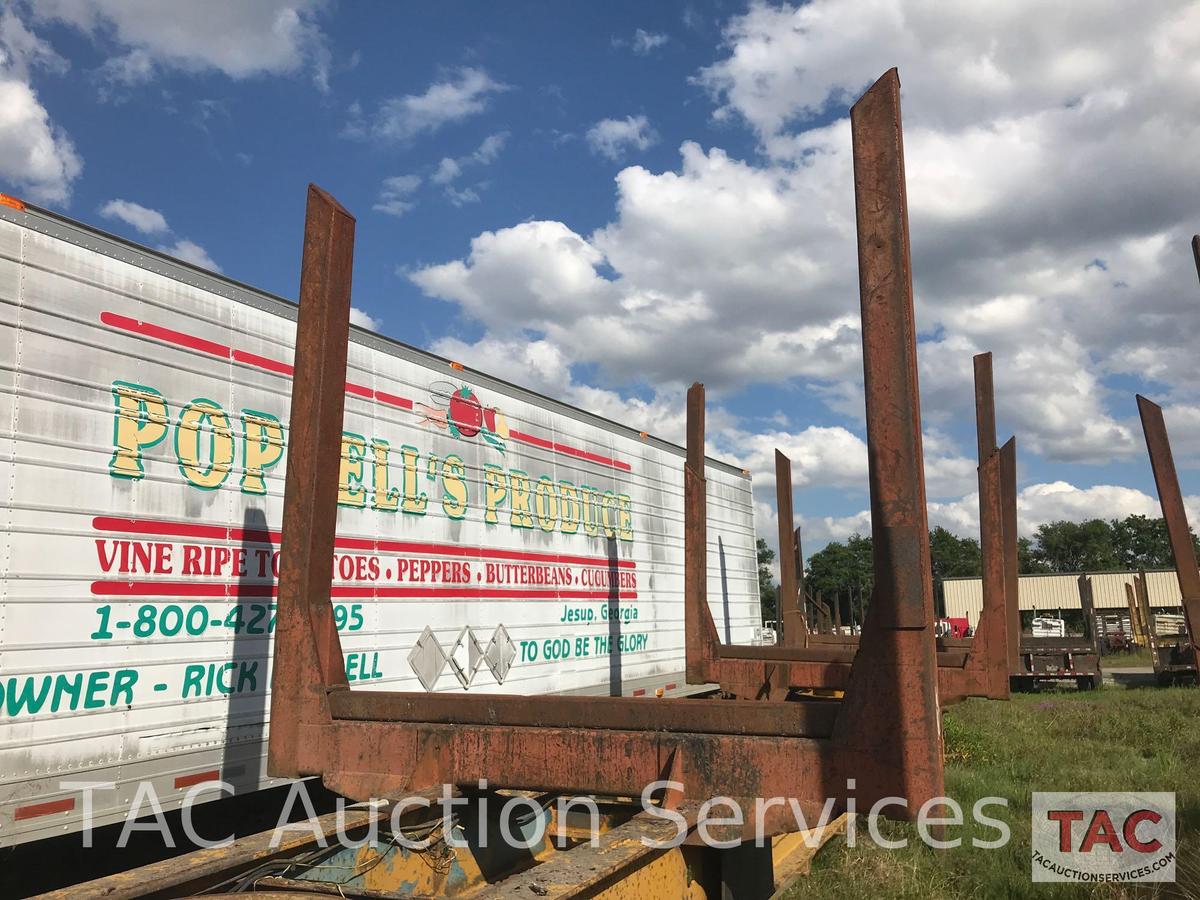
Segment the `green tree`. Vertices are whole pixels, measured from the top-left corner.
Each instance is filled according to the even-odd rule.
[[[1164,520],[1160,518],[1153,519],[1140,515],[1130,515],[1124,519],[1111,521],[1114,546],[1119,566],[1127,569],[1172,567],[1174,564]]]
[[[930,545],[932,572],[935,583],[947,578],[980,576],[982,563],[980,543],[974,538],[960,538],[939,525],[930,534]]]
[[[1034,574],[1047,573],[1051,571],[1050,567],[1038,554],[1038,547],[1032,539],[1025,537],[1018,537],[1018,562],[1019,574]]]
[[[1040,525],[1035,533],[1036,545],[1035,556],[1051,571],[1060,573],[1113,570],[1121,566],[1115,544],[1112,524],[1099,518],[1083,522],[1059,521]]]
[[[756,545],[762,621],[778,620],[777,609],[778,586],[774,583],[771,566],[777,554],[769,547],[764,539],[758,537]]]
[[[821,594],[830,603],[848,601],[850,597],[861,598],[865,610],[873,583],[873,559],[871,538],[854,533],[844,543],[832,542],[810,557],[806,575],[806,584],[812,592]],[[849,621],[849,606],[843,603],[843,622]]]

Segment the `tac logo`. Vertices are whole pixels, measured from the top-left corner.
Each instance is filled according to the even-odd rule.
[[[1103,882],[1174,881],[1176,864],[1175,794],[1164,792],[1139,793],[1131,792],[1090,793],[1034,792],[1032,796],[1032,881],[1037,882]]]
[[[416,404],[417,411],[422,415],[423,421],[450,432],[456,439],[471,439],[478,436],[503,453],[510,434],[506,418],[495,406],[485,407],[471,388],[445,381],[434,381],[428,388],[433,405]]]

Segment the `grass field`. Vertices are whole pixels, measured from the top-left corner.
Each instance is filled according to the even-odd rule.
[[[1152,667],[1153,661],[1149,649],[1139,648],[1132,652],[1111,655],[1103,657],[1102,666],[1105,671],[1116,669],[1140,667]]]
[[[1008,821],[1013,839],[1002,849],[983,850],[970,847],[970,836],[994,840],[995,829],[965,826],[947,837],[963,835],[965,847],[936,852],[920,842],[912,826],[892,824],[882,830],[887,838],[911,837],[908,848],[888,851],[872,844],[863,826],[853,849],[840,837],[826,846],[815,859],[812,874],[786,895],[788,899],[878,897],[882,898],[1145,897],[1200,897],[1200,701],[1200,688],[1123,688],[1110,686],[1090,693],[1070,689],[1014,696],[1011,701],[969,701],[945,712],[946,793],[961,804],[968,820],[974,801],[989,795],[1008,799],[1007,811],[990,806],[987,814]],[[1030,883],[1030,816],[1032,791],[1175,791],[1178,826],[1178,879],[1175,885],[1099,886]]]

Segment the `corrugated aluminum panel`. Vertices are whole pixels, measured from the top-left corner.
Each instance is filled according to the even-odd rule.
[[[1047,575],[1021,575],[1019,583],[1019,604],[1021,609],[1043,611],[1081,609],[1077,574],[1051,574]],[[982,582],[979,578],[945,579],[943,587],[947,616],[967,617],[973,628],[977,624],[982,605]],[[1124,584],[1133,582],[1136,572],[1105,572],[1090,575],[1096,609],[1128,608]],[[1147,572],[1148,593],[1152,607],[1177,607],[1183,605],[1177,578],[1173,570]]]
[[[47,215],[0,214],[0,474],[5,492],[0,605],[0,846],[78,828],[82,805],[61,779],[113,782],[93,796],[96,825],[119,818],[140,779],[151,779],[165,808],[178,804],[186,787],[214,772],[246,791],[265,783],[262,758],[269,710],[269,649],[286,454],[294,306]],[[534,694],[683,681],[683,508],[682,449],[356,329],[349,357],[334,598],[349,679],[365,689],[421,690],[413,665],[435,675],[434,690],[461,690],[453,667],[411,655],[424,629],[470,672],[469,690]],[[751,483],[739,469],[709,464],[709,594],[717,627],[735,643],[751,643],[760,620]],[[483,650],[503,625],[517,651],[511,672],[467,665],[471,630]]]

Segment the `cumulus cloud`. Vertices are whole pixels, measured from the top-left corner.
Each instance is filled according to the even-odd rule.
[[[832,413],[859,421],[862,407],[850,145],[845,106],[879,74],[878,59],[898,60],[904,84],[905,134],[924,411],[931,427],[948,428],[972,416],[971,354],[994,350],[1000,430],[1019,434],[1024,449],[1054,461],[1082,464],[1128,459],[1140,452],[1127,376],[1185,406],[1200,407],[1200,331],[1187,241],[1200,195],[1189,157],[1173,149],[1197,143],[1200,123],[1178,112],[1200,102],[1200,4],[1151,3],[1132,21],[1120,8],[1060,3],[1049,16],[1031,2],[955,12],[933,2],[815,0],[798,7],[757,3],[725,25],[725,50],[695,78],[716,102],[716,116],[757,134],[764,157],[740,161],[720,149],[684,143],[678,168],[657,173],[633,165],[617,175],[615,218],[590,234],[578,234],[566,223],[525,223],[479,236],[466,257],[413,273],[418,284],[504,335],[525,323],[574,362],[597,364],[609,378],[672,384],[699,376],[716,390],[734,390],[757,381],[798,383],[826,401]],[[558,271],[572,271],[556,304],[543,298]],[[492,282],[504,286],[490,307],[480,300]],[[545,252],[550,276],[531,260]]]
[[[592,151],[609,159],[616,160],[627,154],[630,149],[644,150],[658,141],[658,137],[644,114],[617,119],[608,118],[595,123],[586,133],[586,139]]]
[[[158,245],[157,249],[184,261],[218,273],[223,271],[203,247],[194,241],[175,235],[162,212],[125,199],[114,199],[104,204],[100,209],[100,215],[125,224],[144,236],[152,236],[168,242]]]
[[[133,202],[120,199],[113,199],[100,208],[100,214],[107,218],[114,218],[124,222],[143,234],[152,235],[165,233],[170,230],[162,213]]]
[[[70,138],[62,128],[53,121],[30,81],[34,70],[58,73],[66,70],[67,64],[49,45],[31,32],[10,8],[0,14],[0,179],[12,186],[13,191],[35,202],[51,204],[64,204],[69,201],[73,184],[82,171],[83,164]]]
[[[221,267],[212,259],[204,248],[195,242],[190,240],[181,238],[171,244],[158,247],[164,252],[181,260],[211,271],[218,273],[222,271]]]
[[[446,157],[442,158],[430,180],[435,184],[443,185],[446,198],[455,206],[461,206],[466,203],[480,202],[480,191],[486,186],[486,182],[477,182],[472,186],[459,188],[454,186],[454,182],[462,176],[467,169],[488,166],[498,158],[508,140],[509,133],[505,131],[492,134],[485,138],[473,152],[460,157]]]
[[[1077,522],[1093,519],[1120,519],[1130,515],[1143,515],[1154,519],[1162,515],[1157,499],[1139,490],[1116,485],[1077,486],[1065,481],[1030,484],[1018,492],[1018,530],[1021,537],[1033,537],[1040,525],[1063,520]],[[979,538],[978,492],[972,492],[956,499],[928,504],[929,528],[942,527],[960,536]],[[844,539],[853,533],[869,534],[871,525],[870,510],[841,517],[797,517],[806,534],[815,544]],[[1194,522],[1200,511],[1200,496],[1189,496],[1184,498],[1189,515]]]
[[[508,86],[495,80],[482,68],[462,67],[443,80],[434,82],[422,93],[389,98],[382,102],[374,116],[365,119],[360,107],[352,107],[351,120],[345,132],[351,137],[373,137],[388,141],[407,142],[422,134],[436,132],[448,124],[459,122],[483,112],[494,94],[509,90]]]
[[[266,74],[289,74],[308,69],[318,87],[327,90],[330,62],[327,40],[317,21],[328,4],[325,0],[257,0],[251,4],[233,0],[211,0],[205,3],[165,4],[152,0],[38,0],[32,11],[38,21],[64,23],[99,41],[114,41],[121,51],[107,60],[101,72],[111,82],[127,86],[144,83],[166,68],[187,72],[218,71],[234,79]]]
[[[373,331],[378,331],[381,325],[381,320],[356,307],[352,307],[350,311],[350,324],[356,326]]]
[[[397,217],[403,216],[407,212],[412,210],[417,204],[412,195],[420,187],[422,180],[420,176],[410,174],[386,178],[383,182],[376,202],[373,206],[373,210]]]

